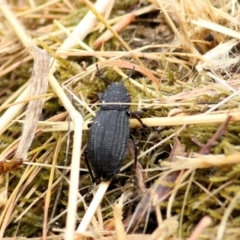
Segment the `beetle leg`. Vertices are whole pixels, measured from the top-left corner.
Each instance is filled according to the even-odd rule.
[[[87,150],[85,150],[85,160],[90,176],[93,183],[96,183],[96,180],[93,174],[93,171],[92,171],[90,163],[87,157]]]
[[[134,170],[136,170],[137,164],[137,160],[138,162],[137,158],[138,152],[138,143],[132,134],[130,134],[130,139],[132,140],[134,147]]]
[[[137,119],[139,121],[143,128],[148,126],[144,124],[139,116],[139,112],[134,112],[128,111],[127,115],[128,113],[128,115],[133,117]]]
[[[97,192],[95,191],[96,189],[96,185],[97,187],[96,182],[92,183],[92,184],[89,188],[88,192],[86,193],[85,197],[90,197],[92,194],[94,197],[94,192]]]
[[[135,182],[138,187],[139,192],[142,194],[146,192],[145,179],[146,178],[143,172],[142,171],[142,167],[140,163],[139,163],[137,158],[139,147],[138,149],[138,144],[133,135],[131,134],[130,133],[130,138],[134,144],[134,169],[135,175],[134,173],[134,178],[133,178]]]

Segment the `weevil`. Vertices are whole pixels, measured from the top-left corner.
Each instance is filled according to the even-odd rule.
[[[99,100],[101,104],[94,120],[91,125],[88,140],[87,150],[86,154],[88,167],[93,180],[100,179],[104,181],[107,181],[113,178],[119,171],[122,165],[128,145],[128,141],[130,137],[130,133],[129,118],[131,114],[129,109],[131,100],[130,96],[125,86],[120,82],[114,82],[109,85],[104,93],[99,95]],[[141,120],[136,116],[135,116],[141,123],[144,126]],[[91,174],[91,168],[93,171]]]

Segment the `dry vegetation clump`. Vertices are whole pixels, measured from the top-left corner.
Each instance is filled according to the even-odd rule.
[[[74,1],[6,1],[2,0],[0,6],[0,140],[0,178],[0,239],[106,239],[148,239],[183,240],[208,239],[227,240],[239,239],[240,179],[240,86],[239,3],[235,1],[197,1],[133,0],[129,1],[99,0],[95,3],[88,0]],[[106,85],[96,73],[97,63],[102,76],[109,82],[122,81],[134,71],[132,76],[124,82],[132,98],[131,111],[141,111],[141,118],[148,128],[142,128],[137,120],[131,119],[131,131],[139,146],[137,167],[133,170],[133,143],[129,141],[129,150],[120,173],[110,182],[99,183],[98,188],[92,184],[85,162],[84,151],[87,143],[88,123],[92,121],[98,109],[98,94],[106,89]]]

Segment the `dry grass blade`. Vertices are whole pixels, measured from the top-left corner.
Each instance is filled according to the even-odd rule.
[[[212,22],[206,21],[201,19],[197,21],[192,20],[192,23],[197,25],[200,26],[216,31],[235,38],[240,39],[240,35],[239,32],[232,30],[228,28]]]
[[[111,182],[102,182],[99,186],[95,195],[94,194],[94,198],[91,202],[91,203],[88,208],[82,220],[81,221],[80,225],[78,226],[77,231],[79,233],[84,233],[87,229],[91,220],[104,196],[110,183]]]
[[[62,141],[58,140],[54,154],[51,170],[49,178],[48,189],[46,196],[45,204],[44,208],[44,212],[43,229],[43,239],[46,239],[47,237],[47,232],[48,214],[51,197],[51,189],[53,185],[53,181],[54,177],[55,167],[57,163],[57,161],[58,155],[60,151],[61,142]]]
[[[199,169],[203,168],[220,167],[224,167],[228,165],[235,165],[240,163],[239,157],[240,155],[240,151],[235,153],[228,156],[220,155],[206,155],[208,156],[194,155],[197,157],[189,158],[183,158],[179,157],[180,159],[177,166],[171,163],[163,163],[163,166],[166,166],[166,168],[170,168],[175,170],[190,169]]]
[[[124,28],[134,20],[136,16],[132,13],[133,14],[130,14],[123,19],[113,26],[113,30],[117,32],[121,31]],[[93,47],[95,49],[99,48],[104,42],[109,40],[113,35],[110,30],[108,30],[102,35],[94,42]]]
[[[199,239],[201,233],[208,227],[212,224],[212,219],[210,217],[206,216],[204,217],[203,217],[193,232],[189,238],[189,240],[195,240]]]
[[[90,1],[86,0],[83,0],[83,1],[91,10],[95,15],[105,26],[113,35],[114,36],[116,37],[123,46],[123,47],[129,51],[131,51],[130,47],[128,45],[118,34],[109,24],[103,17],[101,14],[101,12],[97,11],[96,10]],[[140,65],[142,66],[143,65],[140,60],[136,57],[135,57],[139,64]]]
[[[170,218],[165,220],[153,233],[149,239],[150,240],[165,240],[169,239],[172,235],[174,235],[178,227],[178,222],[175,216]]]
[[[73,152],[73,156],[72,154],[73,159],[80,159],[80,154],[79,147],[81,147],[81,125],[82,117],[75,109],[53,76],[54,69],[53,66],[50,70],[49,81],[52,86],[62,101],[69,112],[70,116],[77,127],[75,130]],[[67,226],[67,232],[66,237],[67,239],[72,238],[75,225],[75,221],[74,214],[76,211],[76,204],[77,196],[76,192],[78,187],[78,184],[76,180],[79,176],[78,173],[78,169],[79,163],[73,160],[72,168],[72,172],[70,180],[72,183],[70,189],[70,194],[71,198],[69,198],[70,202],[69,203],[69,213],[70,217],[68,217]],[[7,5],[3,3],[1,10],[5,15],[9,22],[14,28],[16,32],[24,44],[29,47],[29,44],[32,43],[31,39],[27,36],[23,28],[14,16],[8,9]],[[67,47],[73,47],[71,45]]]
[[[39,99],[30,101],[28,105],[26,113],[26,117],[23,128],[23,132],[16,152],[16,157],[24,161],[26,160],[27,154],[30,146],[31,146],[40,116],[41,115],[44,102],[44,99]],[[32,48],[34,58],[33,75],[30,81],[30,90],[29,97],[32,97],[41,95],[46,94],[48,86],[48,79],[49,69],[50,57],[47,52],[36,47]]]
[[[126,236],[124,226],[122,222],[122,218],[123,202],[123,195],[119,200],[119,202],[115,204],[114,209],[114,218],[116,230],[116,236],[118,240],[126,240]]]
[[[240,121],[240,114],[238,113],[227,113],[225,114],[205,114],[190,116],[180,116],[155,118],[142,118],[143,123],[147,126],[150,127],[170,126],[174,126],[196,124],[221,123],[225,121],[227,117],[231,116],[231,121],[236,122]],[[63,122],[44,123],[40,122],[39,121],[39,125],[44,127],[46,128],[42,130],[44,131],[66,131],[67,129],[67,124]],[[135,119],[131,119],[130,122],[131,128],[137,128],[141,127],[141,124]],[[84,130],[89,130],[88,126],[89,122],[84,122],[83,129]],[[72,124],[69,129],[74,130],[74,126]]]
[[[230,66],[238,62],[239,61],[239,57],[236,56],[232,58],[229,57],[230,52],[234,46],[235,46],[239,43],[238,42],[236,39],[232,39],[224,43],[221,43],[214,48],[208,52],[203,56],[204,62],[199,62],[196,67],[196,68],[198,71],[202,71],[204,69],[209,69],[213,70],[222,69],[226,69]]]
[[[229,204],[224,212],[224,214],[221,220],[221,222],[218,228],[217,235],[217,236],[216,240],[222,240],[224,237],[224,232],[226,231],[227,223],[227,222],[229,218],[231,213],[235,207],[236,206],[236,202],[238,202],[240,197],[240,192],[238,192],[238,194],[232,198]]]

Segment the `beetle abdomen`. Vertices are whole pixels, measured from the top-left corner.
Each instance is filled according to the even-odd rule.
[[[109,110],[105,111],[103,110],[99,110],[91,126],[88,142],[87,152],[87,156],[94,173],[94,178],[99,178],[103,180],[110,180],[120,169],[122,165],[128,144],[129,134],[129,118],[126,111]]]

